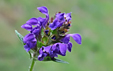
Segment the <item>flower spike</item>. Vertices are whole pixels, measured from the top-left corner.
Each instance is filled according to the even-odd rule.
[[[15,31],[20,40],[24,43],[24,47],[25,51],[31,53],[30,51],[32,50],[33,54],[33,59],[41,61],[53,61],[55,62],[68,63],[66,62],[56,58],[57,57],[60,55],[62,56],[66,56],[66,51],[67,51],[71,52],[73,45],[70,41],[70,37],[72,37],[76,43],[80,44],[82,43],[82,39],[80,34],[77,33],[73,34],[67,34],[68,30],[69,31],[71,24],[71,12],[69,13],[63,13],[59,12],[54,15],[54,16],[49,19],[49,12],[47,8],[48,7],[42,6],[41,7],[37,7],[37,8],[40,12],[46,16],[45,18],[40,17],[36,18],[34,17],[30,19],[24,24],[21,27],[27,30],[28,32],[29,30],[29,34],[28,34],[23,37],[22,36],[21,34],[16,31]]]

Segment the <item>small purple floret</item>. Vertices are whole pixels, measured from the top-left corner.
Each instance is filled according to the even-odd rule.
[[[30,19],[26,22],[26,23],[30,25],[39,25],[38,19],[36,18],[32,18]]]
[[[68,44],[70,40],[70,36],[79,44],[81,44],[81,38],[80,34],[70,34],[66,35],[63,39],[60,40],[63,42],[67,44],[67,42]]]
[[[24,47],[27,52],[32,48],[34,48],[36,45],[37,41],[34,34],[30,33],[28,34],[23,38],[23,42],[25,43]]]
[[[43,6],[41,7],[37,7],[38,10],[42,13],[46,15],[48,14],[48,10],[47,7]]]
[[[44,47],[44,45],[41,49],[40,47],[38,59],[40,61],[44,60],[44,59],[49,53],[51,46]]]
[[[35,34],[36,36],[39,35],[40,31],[41,31],[41,27],[39,26],[36,27],[31,30],[31,33]]]
[[[23,24],[21,27],[29,31],[33,30],[32,29],[32,26],[28,24]]]
[[[50,23],[49,26],[51,29],[51,30],[55,30],[58,26],[60,24],[56,18],[53,22],[54,23]]]
[[[49,20],[49,16],[47,7],[43,6],[41,7],[37,7],[38,10],[42,13],[46,15],[46,18],[42,18],[43,21],[40,21],[42,26],[45,28],[45,27]]]
[[[69,41],[67,48],[70,53],[72,48],[72,43],[70,42]]]
[[[68,14],[64,14],[64,16],[68,22],[69,21],[71,20],[71,13],[66,13]]]

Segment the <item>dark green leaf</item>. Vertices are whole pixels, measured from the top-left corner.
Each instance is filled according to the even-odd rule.
[[[68,62],[55,58],[53,59],[52,60],[52,61],[60,63],[64,63],[69,64]]]
[[[18,37],[23,44],[24,44],[23,41],[23,37],[16,29],[15,32]]]
[[[52,60],[51,57],[47,56],[48,57],[45,57],[43,61],[51,61]]]

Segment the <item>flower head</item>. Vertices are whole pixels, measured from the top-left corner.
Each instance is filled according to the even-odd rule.
[[[36,58],[40,61],[42,61],[49,58],[51,60],[55,58],[56,57],[58,57],[58,55],[65,56],[66,56],[66,51],[68,50],[70,53],[72,49],[72,43],[70,41],[70,37],[72,37],[76,43],[81,44],[81,38],[80,34],[67,34],[67,32],[68,32],[71,25],[71,13],[62,13],[60,12],[56,13],[54,17],[52,17],[49,21],[49,13],[47,7],[43,6],[41,7],[37,7],[37,8],[40,12],[46,16],[45,18],[40,17],[36,18],[32,18],[27,21],[26,23],[21,26],[23,28],[27,30],[28,31],[30,31],[30,33],[26,35],[23,39],[24,45],[25,43],[24,47],[27,52],[31,50],[35,53],[35,58],[38,57]]]
[[[42,13],[46,15],[46,18],[41,19],[44,20],[40,22],[43,24],[41,24],[45,29],[46,24],[48,23],[49,19],[48,9],[44,6],[40,7],[37,7],[38,10]]]

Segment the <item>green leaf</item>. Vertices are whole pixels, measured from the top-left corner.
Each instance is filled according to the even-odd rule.
[[[16,29],[15,32],[18,37],[23,44],[24,44],[23,41],[23,37]]]
[[[48,57],[45,57],[43,61],[51,61],[52,60],[50,56],[46,56]]]
[[[53,59],[52,60],[52,61],[60,63],[64,63],[69,64],[68,62],[55,58]]]
[[[57,29],[56,29],[52,31],[52,34],[57,35],[58,33]]]
[[[49,37],[45,36],[42,38],[42,42],[46,45],[48,40],[48,38]]]
[[[37,47],[41,48],[42,46],[46,46],[41,42],[37,41]]]

